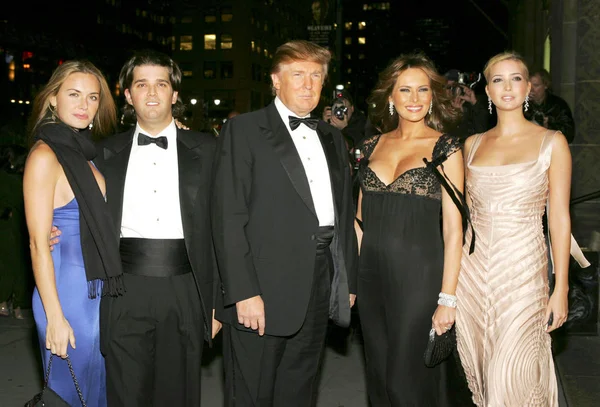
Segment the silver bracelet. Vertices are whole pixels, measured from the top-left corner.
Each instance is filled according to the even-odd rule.
[[[456,296],[440,292],[439,294],[438,305],[441,305],[453,308],[456,308],[457,301],[457,297]]]

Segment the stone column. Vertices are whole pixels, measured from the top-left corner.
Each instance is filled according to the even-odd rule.
[[[562,49],[563,69],[561,88],[561,96],[568,100],[574,88],[574,112],[576,128],[576,137],[571,147],[573,163],[572,197],[578,197],[600,189],[600,0],[565,0],[563,14],[563,45]],[[583,246],[589,245],[593,231],[600,231],[600,198],[573,207],[573,233]],[[572,74],[574,74],[574,85],[569,81]]]

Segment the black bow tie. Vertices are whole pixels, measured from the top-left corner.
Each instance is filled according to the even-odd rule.
[[[318,125],[319,119],[315,118],[302,118],[291,116],[287,116],[289,117],[289,121],[290,127],[292,131],[296,129],[302,123],[303,123],[311,129],[316,130]]]
[[[157,138],[152,137],[149,137],[149,136],[139,132],[138,137],[138,145],[148,145],[152,143],[156,144],[157,146],[166,150],[168,147],[168,140],[166,136],[156,137]]]

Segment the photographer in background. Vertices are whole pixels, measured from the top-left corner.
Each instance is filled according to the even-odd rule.
[[[351,96],[344,92],[336,92],[336,98],[331,107],[325,107],[323,111],[323,120],[329,123],[340,130],[346,140],[349,151],[353,150],[355,146],[359,146],[362,141],[365,137],[365,130],[367,126],[367,118],[361,111],[355,108]]]
[[[450,133],[463,140],[474,134],[486,132],[490,127],[490,116],[484,98],[478,98],[473,88],[479,81],[481,77],[480,75],[463,73],[455,69],[453,69],[445,73],[447,81],[446,89],[453,102],[452,103],[455,107],[462,111],[462,118],[459,122],[455,130]]]
[[[566,101],[552,93],[551,88],[551,78],[549,72],[543,69],[533,73],[530,78],[531,84],[531,90],[529,96],[529,107],[525,113],[526,118],[538,124],[551,130],[558,130],[562,132],[570,144],[573,140],[575,135],[575,126],[571,111]]]

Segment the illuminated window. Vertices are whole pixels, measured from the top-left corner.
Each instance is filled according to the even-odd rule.
[[[204,66],[203,73],[204,79],[216,79],[216,62],[212,62],[206,61],[204,62]]]
[[[224,61],[220,63],[221,71],[221,78],[224,79],[229,79],[233,78],[233,62],[229,61]]]
[[[221,37],[221,49],[231,49],[233,48],[233,44],[232,35],[230,34],[222,34]]]
[[[204,49],[207,50],[215,50],[216,48],[216,34],[205,34],[204,37]]]
[[[351,30],[352,28],[352,24],[354,23],[350,22],[345,22],[344,26],[346,30]]]
[[[193,22],[193,18],[190,16],[184,16],[186,17],[182,17],[181,22],[181,23],[186,24],[191,23]]]
[[[347,71],[348,74],[351,74],[352,73],[352,69],[350,68],[348,68]]]
[[[204,17],[206,23],[212,23],[216,22],[217,19],[215,15],[205,15],[205,19]]]
[[[233,18],[232,10],[227,8],[228,9],[222,9],[221,12],[221,21],[224,22],[231,22]]]
[[[366,22],[363,21],[358,23],[358,29],[360,30],[364,30],[366,27]]]
[[[189,70],[183,70],[182,73],[184,77],[192,77],[193,75],[193,71]]]
[[[182,51],[191,51],[193,47],[193,37],[189,35],[185,36],[181,36],[180,39],[180,43],[179,50]]]
[[[256,45],[254,41],[251,41],[251,50],[254,51],[255,51],[256,47]]]
[[[266,48],[263,50],[264,56],[264,57],[268,57],[268,50]]]
[[[350,37],[345,37],[344,43],[346,44],[344,45],[351,45],[352,43],[352,38]]]
[[[167,40],[170,45],[171,50],[174,51],[175,51],[176,47],[176,43],[175,36],[171,36],[167,38],[169,39]]]
[[[358,40],[358,44],[362,45],[366,44],[366,38],[364,37],[359,37]]]
[[[351,60],[352,59],[351,56],[352,58],[351,54],[346,54],[345,56],[347,60]]]

